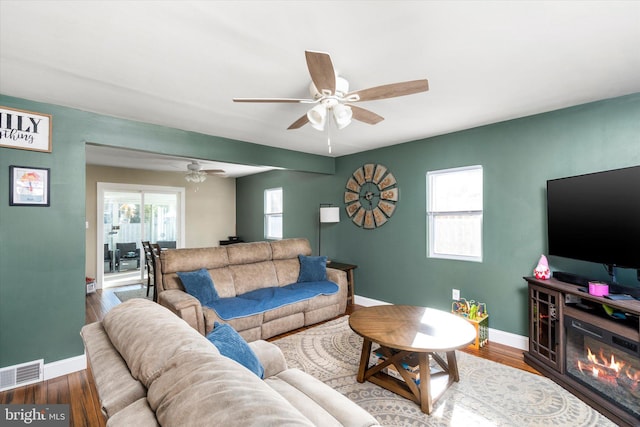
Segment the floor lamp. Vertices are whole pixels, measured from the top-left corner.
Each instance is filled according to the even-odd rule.
[[[327,204],[320,204],[319,213],[319,227],[318,250],[318,255],[321,256],[321,229],[323,223],[337,223],[340,221],[340,217],[339,213],[341,208]]]

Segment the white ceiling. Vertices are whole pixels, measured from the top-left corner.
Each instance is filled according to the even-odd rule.
[[[308,109],[304,104],[251,104],[231,102],[233,97],[308,97],[309,78],[303,51],[316,50],[330,53],[338,73],[349,80],[352,90],[427,77],[430,87],[429,92],[359,104],[386,118],[374,127],[357,121],[341,131],[331,130],[332,156],[340,156],[599,100],[640,92],[640,1],[110,1],[0,1],[0,93],[138,121],[320,155],[328,155],[326,134],[307,126],[294,131],[286,128]]]

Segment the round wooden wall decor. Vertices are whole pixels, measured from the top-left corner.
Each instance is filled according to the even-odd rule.
[[[347,181],[344,196],[347,214],[357,226],[367,229],[374,229],[385,224],[394,213],[399,197],[399,188],[396,180],[392,173],[384,166],[380,164],[366,164],[354,171]]]

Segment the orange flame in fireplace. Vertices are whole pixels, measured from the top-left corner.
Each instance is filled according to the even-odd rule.
[[[582,359],[578,358],[576,365],[580,372],[586,376],[591,377],[599,383],[623,389],[635,399],[640,399],[640,370],[632,360],[626,361],[619,355],[617,359],[612,352],[610,357],[605,355],[605,349],[601,347],[597,356],[586,346],[586,354]]]
[[[611,356],[611,361],[609,365],[609,367],[613,369],[617,372],[619,373],[624,365],[624,363],[622,362],[616,362],[613,353]]]
[[[577,363],[579,370],[584,373],[585,370],[590,371],[592,376],[607,382],[614,383],[625,365],[625,362],[616,361],[615,356],[611,355],[610,361],[605,357],[602,350],[600,351],[599,358],[593,353],[589,347],[587,347],[587,359],[589,363],[582,363],[579,359]]]

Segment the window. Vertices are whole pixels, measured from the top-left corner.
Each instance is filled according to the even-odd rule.
[[[272,189],[266,189],[264,193],[264,233],[266,239],[282,239],[283,235],[283,192],[282,188],[274,188]]]
[[[471,166],[467,167],[427,172],[427,221],[428,243],[428,257],[454,259],[481,262],[482,258],[483,187],[483,171],[482,166]]]

